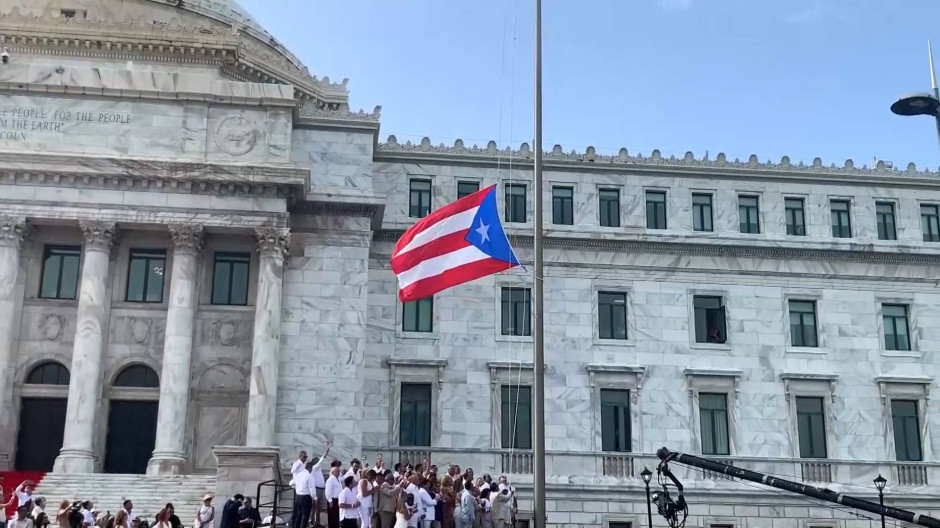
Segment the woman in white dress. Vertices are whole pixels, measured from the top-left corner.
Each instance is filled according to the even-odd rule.
[[[404,490],[396,497],[396,505],[395,510],[396,520],[394,528],[408,528],[409,524],[409,520],[412,514],[412,511],[406,503],[406,495]]]
[[[359,507],[361,523],[361,528],[370,528],[373,506],[373,496],[375,471],[372,469],[361,471],[358,487],[357,497],[360,503]]]
[[[213,494],[206,494],[203,498],[203,504],[198,510],[194,524],[194,528],[204,528],[202,527],[212,528],[215,515],[215,508],[211,503],[213,498]]]

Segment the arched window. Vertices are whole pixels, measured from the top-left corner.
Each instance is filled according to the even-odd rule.
[[[153,388],[159,388],[159,380],[157,374],[150,367],[143,365],[132,365],[123,369],[116,378],[114,384],[115,387]]]
[[[26,384],[55,385],[69,385],[70,381],[70,372],[65,366],[58,362],[54,361],[46,361],[35,366],[29,373],[25,381]]]

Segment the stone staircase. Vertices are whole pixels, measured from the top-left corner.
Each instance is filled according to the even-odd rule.
[[[108,511],[114,514],[121,508],[124,500],[129,498],[134,504],[134,512],[152,522],[157,512],[169,502],[173,504],[176,512],[184,526],[191,526],[205,493],[216,493],[216,475],[149,476],[133,474],[76,474],[48,473],[40,482],[34,495],[45,496],[50,507],[56,507],[61,500],[92,500],[97,510],[103,514]],[[217,518],[221,512],[221,503],[215,503],[226,498],[220,498],[213,501],[217,508]]]

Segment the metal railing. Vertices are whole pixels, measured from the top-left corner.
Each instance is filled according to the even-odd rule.
[[[281,484],[276,480],[260,482],[257,487],[255,503],[259,513],[263,519],[267,517],[266,512],[269,512],[271,517],[271,525],[280,526],[287,526],[293,514],[294,498],[294,491],[293,487]]]

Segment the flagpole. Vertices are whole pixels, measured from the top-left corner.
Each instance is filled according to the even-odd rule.
[[[534,144],[533,188],[534,196],[534,231],[533,242],[534,264],[534,291],[535,295],[533,315],[534,322],[533,337],[534,402],[533,511],[534,528],[544,528],[547,522],[545,481],[546,469],[545,443],[544,346],[543,273],[543,220],[542,159],[543,155],[542,140],[542,87],[541,26],[541,0],[535,0],[535,35]]]

